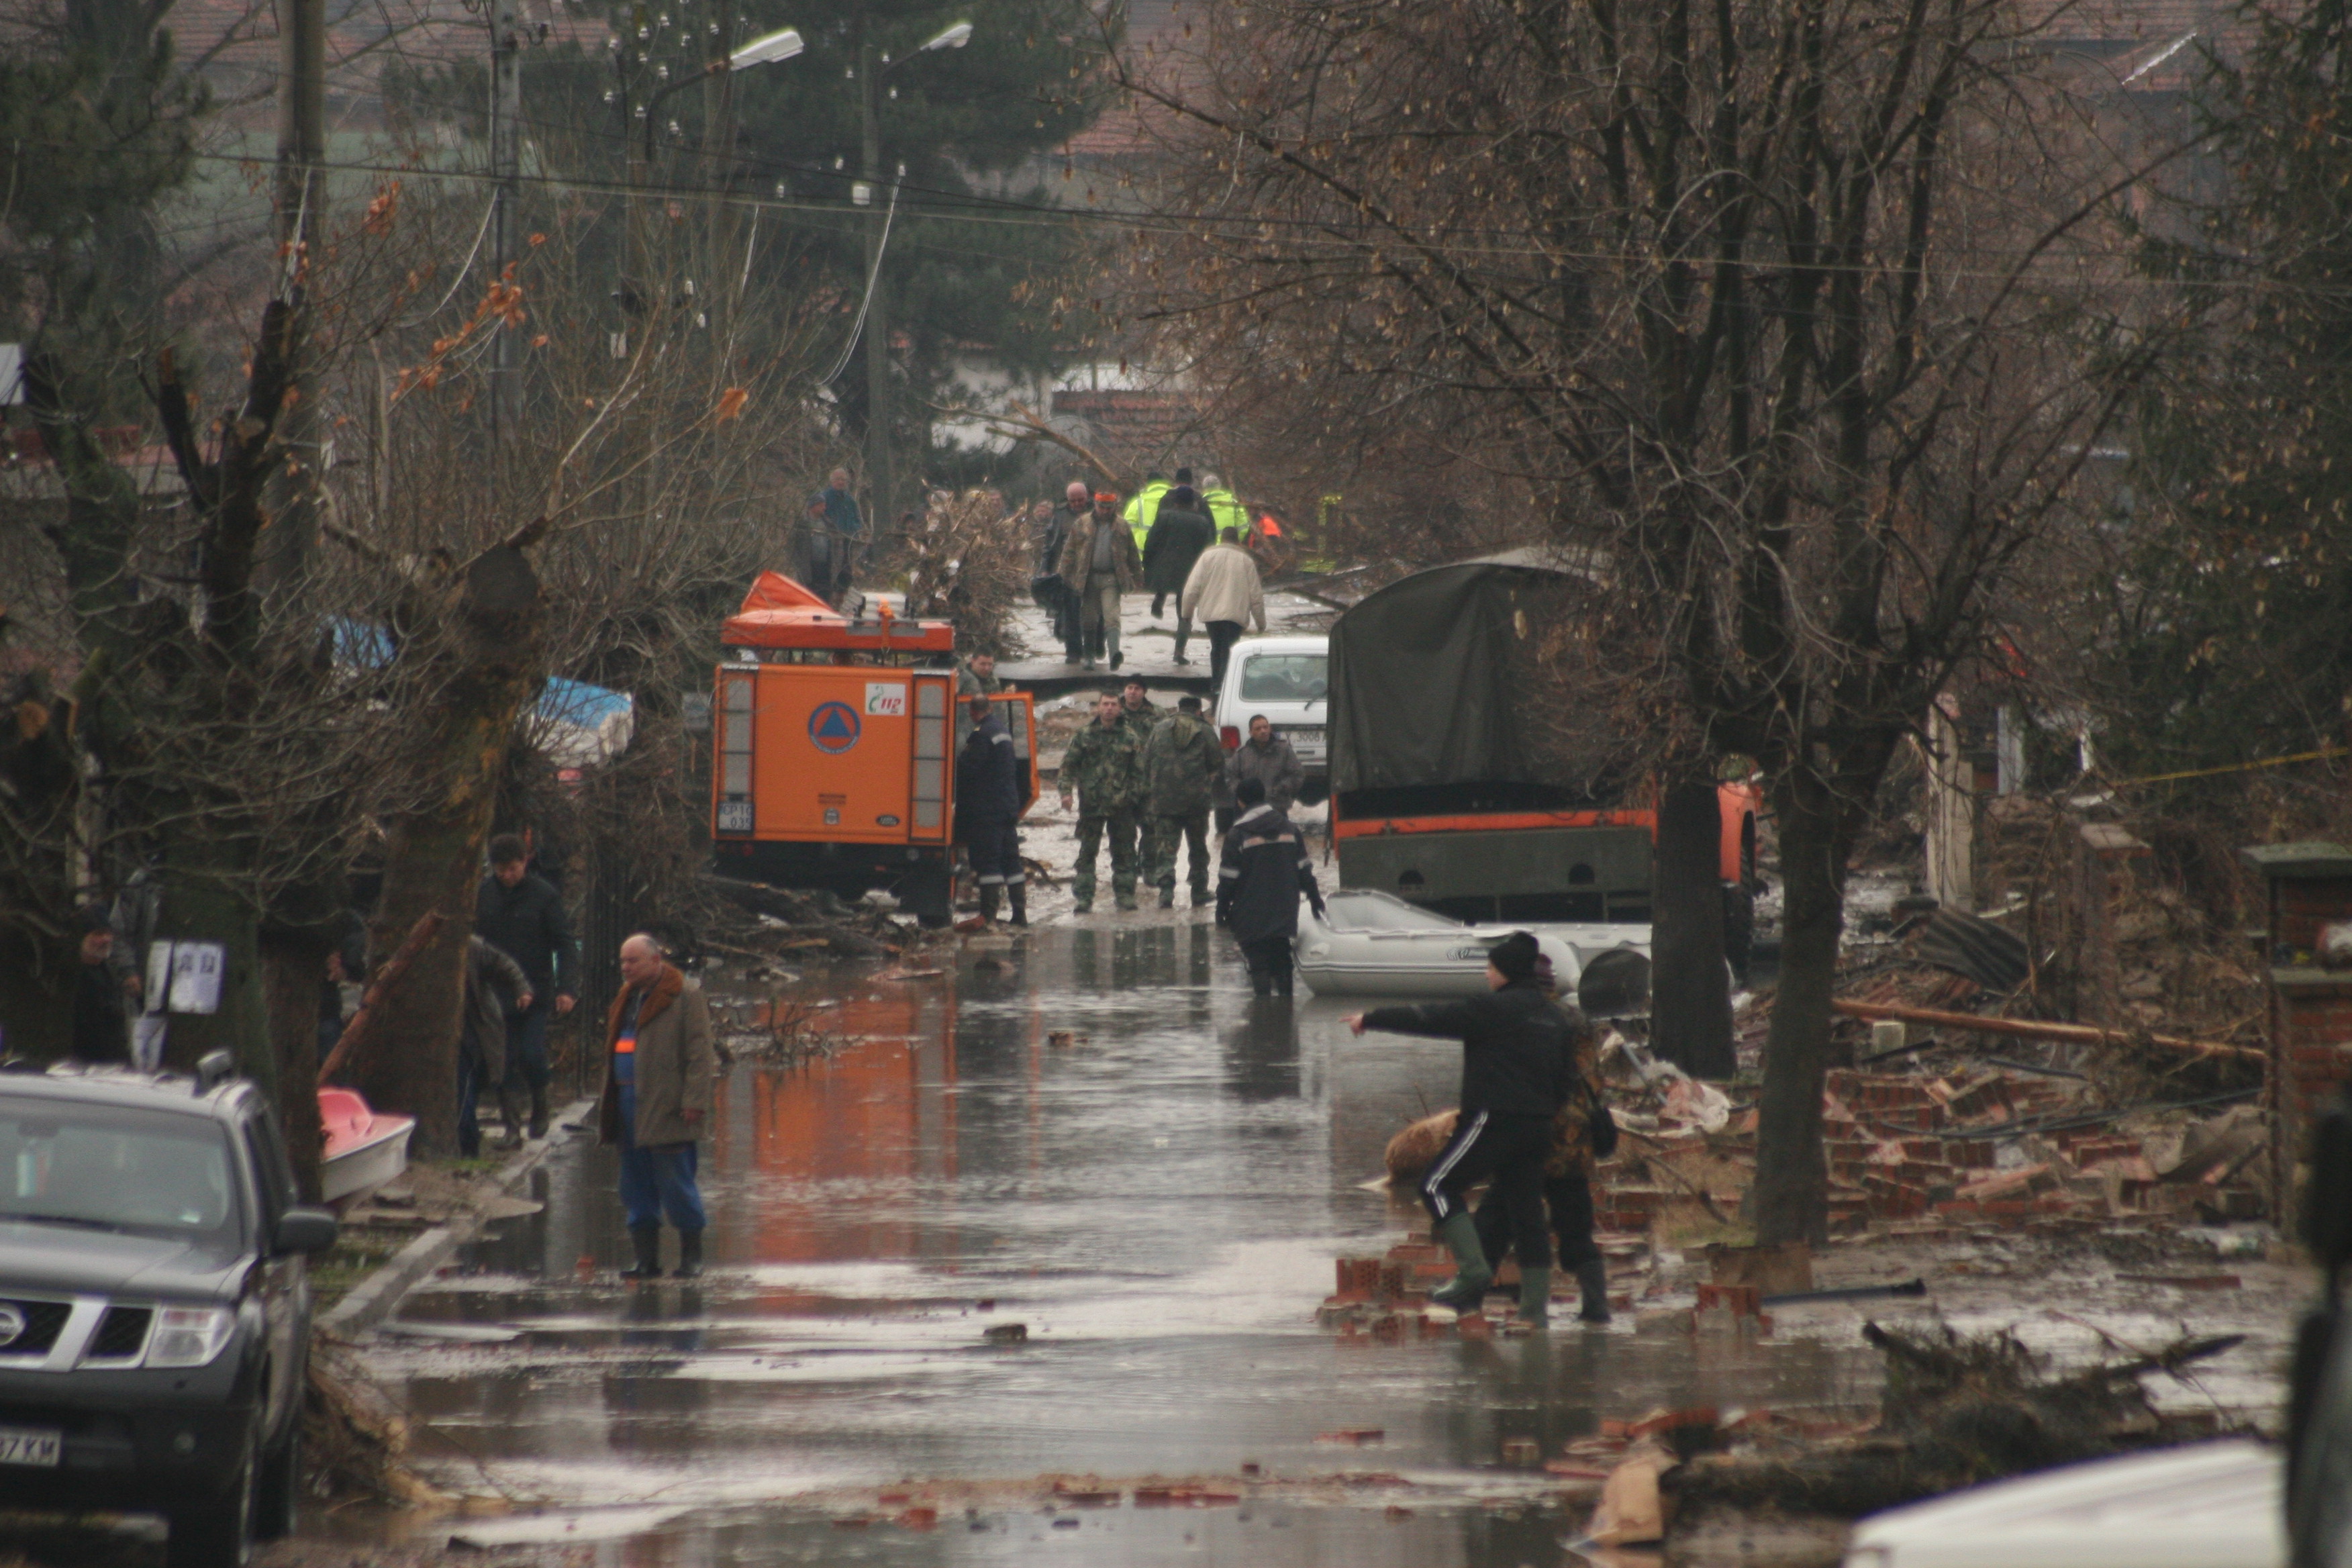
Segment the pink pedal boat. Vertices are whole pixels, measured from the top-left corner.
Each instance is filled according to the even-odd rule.
[[[399,1175],[405,1169],[410,1138],[415,1124],[413,1117],[375,1113],[357,1091],[340,1088],[321,1088],[318,1095],[324,1132],[320,1173],[321,1197],[331,1203],[370,1191]]]

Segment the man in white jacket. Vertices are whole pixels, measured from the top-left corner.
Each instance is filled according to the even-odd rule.
[[[1201,554],[1188,576],[1180,599],[1180,616],[1202,622],[1212,647],[1212,693],[1222,691],[1232,647],[1243,634],[1244,621],[1262,634],[1265,631],[1264,595],[1256,561],[1240,545],[1238,529],[1223,529],[1218,542]]]

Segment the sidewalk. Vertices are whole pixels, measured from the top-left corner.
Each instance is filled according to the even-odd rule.
[[[432,1163],[423,1163],[347,1212],[344,1222],[352,1233],[424,1226],[420,1234],[365,1270],[315,1321],[316,1331],[341,1340],[357,1340],[391,1315],[407,1291],[439,1268],[486,1223],[531,1210],[513,1208],[512,1193],[555,1151],[593,1133],[562,1131],[593,1113],[594,1100],[581,1099],[551,1117],[550,1136],[530,1142],[492,1169],[457,1176],[456,1185],[430,1204],[416,1200],[415,1176],[456,1173]],[[354,1253],[341,1242],[328,1260]]]

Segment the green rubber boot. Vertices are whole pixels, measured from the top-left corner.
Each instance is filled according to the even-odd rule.
[[[1581,1304],[1579,1317],[1581,1321],[1599,1324],[1611,1321],[1605,1260],[1596,1258],[1580,1265],[1576,1271],[1581,1292]]]
[[[1463,1312],[1477,1308],[1493,1276],[1469,1212],[1456,1211],[1435,1227],[1435,1236],[1451,1252],[1456,1263],[1456,1275],[1430,1292],[1431,1302]]]
[[[1548,1327],[1551,1276],[1551,1268],[1522,1268],[1517,1321],[1533,1328]]]

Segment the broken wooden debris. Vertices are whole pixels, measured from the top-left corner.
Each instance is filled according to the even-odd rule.
[[[2263,1048],[2080,1025],[1994,1017],[1979,1015],[1838,998],[1831,1003],[1834,1012],[1865,1020],[1891,1019],[1944,1028],[2017,1037],[2116,1047],[2150,1046],[2207,1058],[2225,1058],[2259,1065],[2267,1064],[2268,1053]]]

